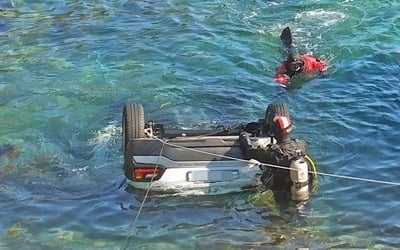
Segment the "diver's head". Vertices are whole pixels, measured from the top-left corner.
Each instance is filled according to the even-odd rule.
[[[301,72],[302,72],[304,64],[304,62],[298,53],[290,53],[287,58],[286,62],[285,63],[286,68],[289,73],[290,76],[292,76]]]
[[[273,120],[273,133],[278,142],[286,141],[290,139],[290,133],[292,130],[292,124],[289,117],[283,116],[276,116]]]

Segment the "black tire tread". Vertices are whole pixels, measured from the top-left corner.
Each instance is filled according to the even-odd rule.
[[[127,125],[128,139],[140,138],[144,138],[145,137],[144,128],[144,110],[142,105],[138,103],[131,104],[131,103],[126,105]]]
[[[144,127],[144,110],[142,105],[138,103],[132,104],[127,102],[123,109],[122,134],[123,140],[122,149],[125,154],[126,147],[128,143],[131,139],[140,138],[145,138]]]
[[[265,117],[265,125],[264,123],[265,129],[265,131],[268,135],[270,132],[271,126],[273,122],[273,119],[277,116],[284,116],[289,118],[290,120],[290,114],[288,105],[283,103],[273,103],[269,104],[266,110]]]

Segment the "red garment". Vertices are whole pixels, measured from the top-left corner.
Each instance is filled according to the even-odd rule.
[[[304,62],[304,66],[302,68],[302,73],[312,73],[316,71],[317,71],[321,72],[326,70],[326,63],[313,56],[305,54],[301,55],[300,56],[301,60],[305,61]],[[285,84],[290,80],[290,76],[287,73],[287,72],[285,64],[284,62],[277,70],[274,78],[276,82],[283,84]]]

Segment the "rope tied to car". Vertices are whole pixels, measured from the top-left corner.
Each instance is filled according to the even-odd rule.
[[[159,164],[160,159],[162,155],[164,149],[165,143],[163,143],[159,154],[157,158],[157,159],[153,174],[150,181],[147,189],[146,190],[145,194],[141,203],[139,207],[139,209],[132,224],[131,225],[131,232],[137,222],[148,196],[151,189],[151,186],[154,181]],[[120,249],[126,250],[129,245],[131,240],[132,233],[129,233],[126,238],[126,243],[124,247]]]
[[[153,136],[153,139],[160,141],[163,145],[167,145],[191,151],[209,155],[226,159],[229,159],[247,163],[251,166],[259,165],[275,168],[290,170],[290,167],[281,166],[267,163],[260,162],[254,159],[249,160],[216,154],[192,148],[190,148],[175,144],[161,139],[157,137]],[[308,172],[310,173],[318,175],[331,177],[352,180],[361,181],[373,183],[389,185],[400,186],[400,183],[381,180],[377,180],[373,179],[350,176],[335,174],[327,173],[316,171],[315,167],[312,163],[313,170]],[[309,156],[305,158],[309,158],[311,160]]]

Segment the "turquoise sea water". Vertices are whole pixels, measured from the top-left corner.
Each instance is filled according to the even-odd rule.
[[[123,184],[121,144],[121,113],[124,102],[140,102],[144,107],[146,116],[172,126],[196,128],[256,120],[263,117],[268,104],[275,101],[288,102],[295,125],[294,135],[308,142],[309,152],[322,172],[400,183],[400,3],[396,1],[354,1],[350,0],[300,1],[187,1],[179,0],[157,1],[68,1],[48,1],[0,0],[0,249],[164,249],[292,249],[305,246],[311,249],[353,248],[400,249],[400,187],[320,176],[319,189],[302,208],[291,205],[276,207],[260,193],[246,193],[211,196],[164,197],[152,196],[147,199],[137,222],[133,224],[144,194]],[[329,63],[327,76],[311,80],[296,79],[287,90],[279,86],[272,79],[275,69],[281,61],[283,52],[279,38],[281,30],[289,25],[294,33],[296,46],[300,51],[317,55]]]

